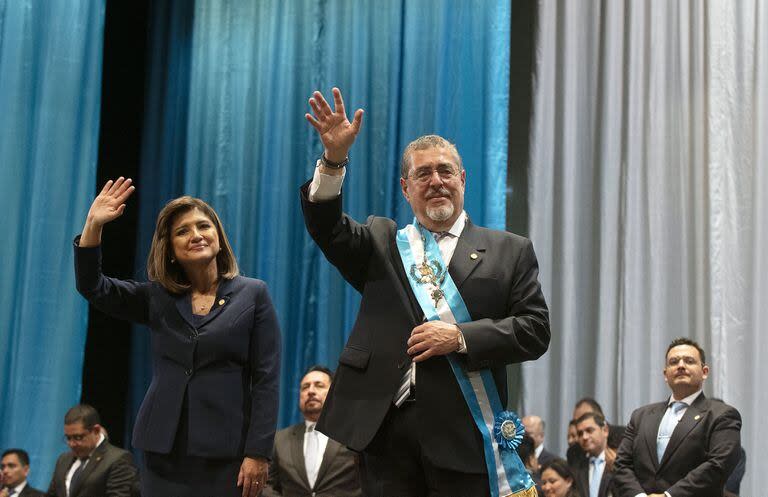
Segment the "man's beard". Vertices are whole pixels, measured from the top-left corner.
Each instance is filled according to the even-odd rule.
[[[442,186],[435,190],[429,195],[427,196],[427,200],[434,198],[444,198],[449,201],[447,205],[441,205],[437,207],[426,206],[426,214],[432,221],[439,222],[443,222],[451,218],[454,213],[455,208],[452,202],[450,202],[451,198],[450,191]]]
[[[438,207],[427,207],[426,212],[427,216],[433,221],[438,222],[443,222],[449,219],[453,216],[454,212],[454,206],[451,202],[446,205],[442,205]]]

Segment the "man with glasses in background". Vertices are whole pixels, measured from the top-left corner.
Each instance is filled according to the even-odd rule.
[[[49,497],[131,497],[138,487],[137,472],[129,452],[114,446],[109,443],[101,426],[98,412],[91,405],[81,404],[69,409],[64,418],[64,438],[70,449],[58,457],[48,492]]]
[[[399,181],[402,193],[415,215],[414,221],[400,230],[392,219],[372,216],[362,225],[342,212],[341,191],[350,149],[361,127],[363,111],[358,109],[352,122],[348,121],[340,91],[333,88],[334,110],[318,91],[308,100],[313,113],[305,115],[325,147],[312,179],[301,188],[302,207],[308,231],[329,260],[362,296],[359,313],[339,362],[317,429],[361,454],[363,494],[372,497],[413,497],[431,495],[489,495],[493,485],[496,495],[531,494],[533,483],[514,450],[513,438],[525,432],[521,421],[504,409],[507,399],[506,364],[536,359],[547,350],[550,338],[548,311],[538,280],[538,264],[530,241],[520,236],[476,226],[464,210],[466,172],[456,146],[438,135],[423,136],[410,143],[403,152]],[[517,458],[513,469],[506,465]]]

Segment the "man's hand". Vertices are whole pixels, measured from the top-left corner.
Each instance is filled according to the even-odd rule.
[[[440,321],[431,321],[422,324],[414,328],[408,341],[408,348],[407,353],[413,358],[413,362],[420,362],[434,356],[445,355],[457,351],[459,347],[458,337],[460,332],[459,328],[455,325]]]
[[[269,465],[267,459],[259,457],[253,458],[245,456],[240,469],[237,481],[237,487],[243,486],[242,497],[257,497],[265,487],[267,479]]]
[[[613,471],[613,467],[616,459],[617,453],[616,449],[609,447],[605,447],[606,469],[609,471]]]
[[[349,151],[361,127],[363,114],[363,109],[357,109],[352,122],[348,120],[340,90],[334,87],[332,91],[334,99],[334,110],[332,110],[327,102],[319,91],[315,91],[308,101],[314,115],[308,113],[304,115],[309,123],[316,129],[325,149],[324,153],[327,160],[336,163],[342,163],[347,157]]]

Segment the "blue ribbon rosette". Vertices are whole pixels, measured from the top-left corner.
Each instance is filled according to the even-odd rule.
[[[515,450],[521,444],[525,432],[525,428],[521,421],[515,413],[511,411],[501,411],[495,416],[494,435],[500,450]]]

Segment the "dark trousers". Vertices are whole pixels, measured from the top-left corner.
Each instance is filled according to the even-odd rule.
[[[487,474],[464,473],[437,467],[422,455],[418,420],[419,412],[415,401],[407,401],[399,408],[392,406],[373,440],[363,452],[360,461],[361,478],[364,495],[368,497],[486,497],[490,494]]]

